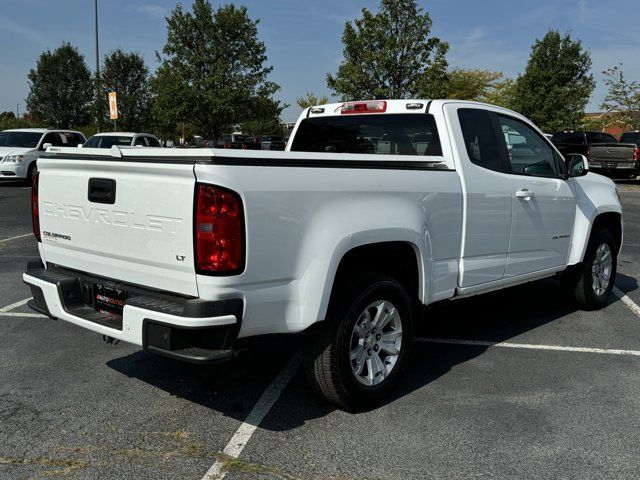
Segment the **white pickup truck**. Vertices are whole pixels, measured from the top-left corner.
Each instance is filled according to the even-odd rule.
[[[42,261],[28,263],[24,280],[33,290],[32,309],[162,355],[193,362],[216,362],[230,359],[246,337],[305,332],[304,366],[313,387],[331,401],[345,408],[359,408],[377,402],[391,390],[408,360],[414,322],[419,321],[421,305],[495,290],[561,273],[568,292],[581,308],[594,309],[604,306],[612,289],[623,235],[621,208],[613,181],[589,172],[587,161],[581,154],[564,159],[543,134],[523,116],[501,108],[470,102],[439,100],[381,100],[323,105],[304,110],[285,152],[269,151],[51,148],[37,160],[40,172],[33,190],[33,223]]]

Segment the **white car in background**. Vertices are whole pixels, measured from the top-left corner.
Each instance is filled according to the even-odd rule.
[[[25,129],[13,129],[0,132],[0,180],[31,180],[37,170],[36,161],[41,152],[45,151],[48,146],[67,147],[74,147],[87,141],[83,134],[77,131],[65,130],[57,130],[33,128]]]
[[[82,146],[84,148],[106,148],[110,149],[113,146],[125,147],[129,146],[134,147],[162,147],[159,141],[154,135],[146,133],[118,132],[105,132],[96,134],[89,138]]]

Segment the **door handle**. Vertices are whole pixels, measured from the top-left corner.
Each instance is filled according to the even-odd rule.
[[[533,192],[526,188],[519,189],[521,190],[516,191],[515,195],[517,198],[521,198],[527,200],[528,200],[533,197],[534,197],[534,192]]]

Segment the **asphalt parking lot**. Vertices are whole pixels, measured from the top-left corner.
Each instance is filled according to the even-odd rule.
[[[595,312],[576,311],[562,299],[556,280],[545,280],[479,297],[440,304],[426,309],[413,350],[412,363],[393,399],[379,408],[358,415],[337,410],[315,397],[296,368],[296,341],[279,338],[261,339],[245,357],[224,366],[200,367],[155,357],[127,344],[107,345],[94,333],[32,314],[23,303],[30,295],[20,278],[26,260],[37,257],[36,242],[30,234],[29,189],[15,184],[0,184],[0,479],[68,478],[79,479],[210,479],[225,471],[227,479],[282,478],[286,479],[565,478],[637,478],[640,471],[640,317],[632,310],[640,301],[638,286],[640,245],[640,185],[630,182],[619,184],[625,215],[625,246],[619,260],[618,291],[605,309]]]

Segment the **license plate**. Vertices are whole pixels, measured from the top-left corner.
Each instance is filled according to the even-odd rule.
[[[617,164],[614,162],[609,162],[606,164],[607,168],[616,168]]]
[[[127,298],[127,293],[125,290],[103,286],[104,285],[94,284],[95,300],[95,309],[102,313],[107,313],[114,316],[121,317],[123,313],[123,309]]]

